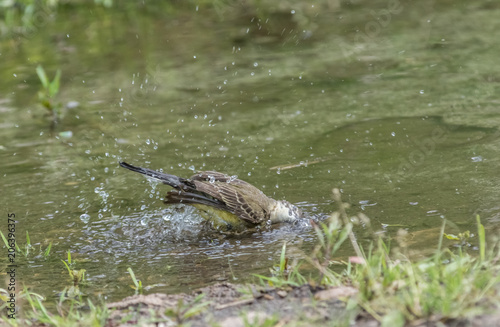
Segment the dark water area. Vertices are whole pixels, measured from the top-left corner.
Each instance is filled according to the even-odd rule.
[[[316,4],[293,3],[258,8],[254,3],[217,5],[116,3],[111,9],[93,5],[64,4],[46,16],[27,34],[17,30],[0,38],[0,179],[5,234],[8,212],[16,213],[18,243],[23,244],[28,230],[35,252],[25,260],[18,255],[19,280],[33,291],[51,297],[69,284],[63,261],[69,249],[79,269],[86,269],[88,282],[83,292],[113,300],[132,294],[129,266],[150,292],[182,292],[219,281],[252,282],[252,274],[268,275],[286,240],[290,259],[305,258],[317,242],[309,220],[274,226],[241,235],[227,235],[206,229],[195,210],[165,207],[161,200],[169,189],[118,167],[120,160],[186,177],[201,169],[225,172],[252,183],[269,196],[294,202],[313,220],[322,220],[336,209],[330,190],[340,187],[344,201],[351,204],[349,214],[364,213],[371,219],[372,229],[391,237],[402,227],[415,236],[411,248],[425,254],[436,248],[443,219],[448,219],[447,233],[474,231],[477,213],[490,231],[496,230],[500,217],[499,193],[500,101],[500,72],[498,68],[500,4],[493,1],[345,1],[327,1]],[[53,129],[45,110],[38,102],[39,81],[35,69],[41,63],[51,78],[59,68],[63,74],[57,99],[65,108],[63,117]],[[361,226],[355,231],[362,246],[372,241]],[[341,259],[353,254],[348,243],[338,254]],[[52,242],[48,259],[38,253]],[[7,256],[0,256],[0,266],[7,265]]]

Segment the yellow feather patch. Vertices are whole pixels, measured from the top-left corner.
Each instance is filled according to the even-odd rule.
[[[197,204],[190,204],[199,210],[202,217],[208,221],[212,223],[213,227],[223,230],[227,231],[234,230],[242,230],[252,226],[241,219],[237,216],[227,211],[215,208],[207,205]]]

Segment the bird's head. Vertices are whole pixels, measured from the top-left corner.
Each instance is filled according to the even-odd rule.
[[[289,222],[294,221],[302,217],[303,215],[302,211],[296,206],[284,200],[276,201],[276,205],[274,207],[271,212],[270,219],[272,223],[283,222]]]

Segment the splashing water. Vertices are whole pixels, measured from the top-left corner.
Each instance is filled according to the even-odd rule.
[[[169,232],[173,233],[177,237],[189,235],[197,235],[201,231],[205,221],[199,214],[197,209],[188,205],[179,204],[175,205],[171,205],[166,208],[162,217],[165,222],[169,223]]]

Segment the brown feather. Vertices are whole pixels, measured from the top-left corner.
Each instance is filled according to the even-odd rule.
[[[207,205],[223,210],[227,211],[237,216],[244,221],[251,224],[259,224],[269,219],[269,214],[266,210],[269,206],[269,198],[262,193],[259,189],[248,183],[225,174],[211,171],[205,171],[196,174],[186,181],[189,181],[189,188],[176,188],[175,190],[168,192],[164,202],[168,204],[178,203]]]
[[[212,198],[208,198],[207,196],[195,193],[189,192],[184,192],[177,190],[172,191],[168,192],[164,201],[165,204],[175,204],[179,203],[190,204],[201,204],[211,206],[223,210],[227,210],[227,207],[220,201],[216,199]]]
[[[134,166],[124,163],[120,163],[121,166],[126,168],[161,180],[175,189],[168,192],[164,202],[168,204],[179,203],[198,205],[205,205],[226,211],[237,216],[243,221],[248,224],[260,224],[270,219],[271,215],[270,210],[275,207],[276,201],[268,197],[261,191],[254,186],[246,182],[229,175],[213,171],[205,171],[197,173],[188,179],[180,178],[176,176],[162,173],[148,169]]]

